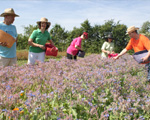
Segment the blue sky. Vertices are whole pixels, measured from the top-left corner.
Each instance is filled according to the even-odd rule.
[[[24,27],[27,26],[32,25],[36,25],[36,22],[40,20],[42,16],[43,17],[46,17],[51,22],[51,26],[49,30],[53,27],[56,23],[61,25],[61,27],[68,31],[73,30],[73,26],[79,28],[81,24],[82,23],[86,20],[88,19],[92,27],[96,24],[98,25],[102,25],[107,21],[113,19],[115,23],[116,22],[120,21],[121,24],[123,24],[127,25],[127,27],[134,25],[137,27],[141,27],[144,22],[149,21],[150,21],[150,0],[4,0],[6,1],[1,1],[0,14],[3,13],[6,8],[12,8],[14,9],[16,14],[20,15],[20,17],[16,17],[14,24],[17,28],[17,32],[23,34],[24,32]],[[3,21],[3,17],[0,17],[0,21]]]

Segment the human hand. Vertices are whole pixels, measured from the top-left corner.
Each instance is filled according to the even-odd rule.
[[[142,58],[141,58],[143,62],[147,62],[148,61],[148,57],[147,56]]]
[[[118,54],[117,56],[113,57],[114,61],[115,60],[119,58]]]
[[[107,51],[107,54],[111,54],[110,51]]]
[[[45,50],[45,46],[43,45],[39,45],[40,48],[44,50]]]
[[[0,42],[0,45],[6,47],[7,45],[7,43],[5,42]]]

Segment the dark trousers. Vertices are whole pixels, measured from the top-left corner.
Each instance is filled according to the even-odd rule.
[[[68,59],[72,59],[76,60],[77,58],[77,56],[73,56],[73,55],[67,53],[67,57]]]
[[[145,66],[147,69],[148,74],[147,77],[148,81],[150,81],[150,63],[147,63]]]

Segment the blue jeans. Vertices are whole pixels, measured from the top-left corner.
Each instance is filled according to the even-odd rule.
[[[147,78],[149,82],[150,80],[150,63],[147,63],[145,66],[147,70],[148,73]]]

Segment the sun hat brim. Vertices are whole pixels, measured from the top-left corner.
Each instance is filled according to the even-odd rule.
[[[42,21],[38,21],[37,23],[39,26],[39,23],[44,22],[46,22],[50,27],[51,23],[51,22]]]
[[[19,17],[19,15],[11,13],[2,13],[0,16],[1,17],[3,17],[7,15],[12,15],[16,17]]]

